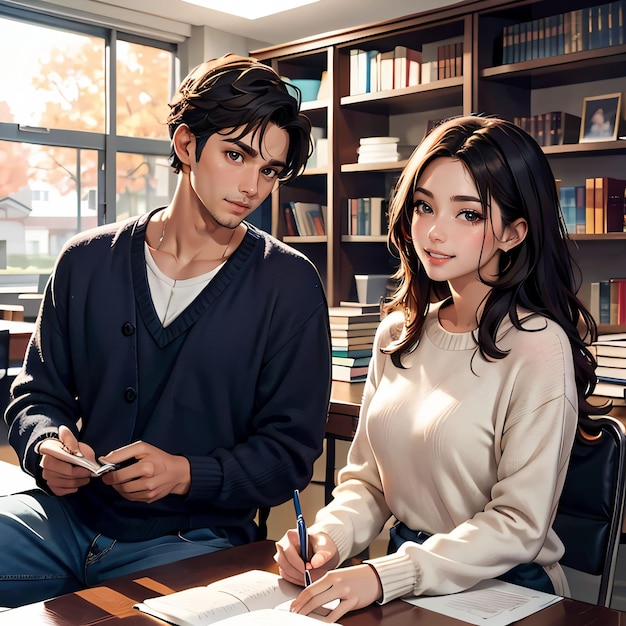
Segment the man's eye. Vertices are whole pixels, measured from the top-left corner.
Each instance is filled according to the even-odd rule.
[[[227,151],[226,153],[229,159],[233,161],[239,161],[243,159],[242,154],[236,151]]]
[[[269,178],[274,178],[278,176],[278,172],[276,169],[272,168],[267,168],[263,170],[263,175]]]

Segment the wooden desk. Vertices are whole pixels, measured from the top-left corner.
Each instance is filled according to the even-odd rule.
[[[218,579],[256,568],[277,572],[277,567],[272,557],[275,551],[274,542],[265,541],[188,559],[169,565],[149,569],[137,574],[113,579],[100,586],[0,613],[0,624],[44,624],[48,626],[111,626],[118,623],[127,626],[155,625],[162,623],[132,608],[133,604],[158,594],[181,590],[192,586],[205,585]],[[411,605],[399,599],[381,607],[376,605],[347,615],[339,620],[346,626],[461,626],[465,623]],[[516,623],[516,626],[622,626],[626,623],[626,613],[566,599]]]
[[[9,363],[11,367],[17,366],[21,366],[26,350],[29,341],[35,329],[35,323],[29,322],[6,320],[0,320],[0,330],[9,330],[10,335],[9,352]]]

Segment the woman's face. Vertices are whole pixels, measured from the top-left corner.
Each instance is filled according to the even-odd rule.
[[[461,290],[465,284],[479,282],[479,273],[485,279],[495,279],[498,274],[498,262],[501,251],[512,247],[505,245],[509,229],[502,226],[500,206],[492,199],[490,216],[485,215],[474,180],[462,162],[451,157],[440,157],[431,162],[424,170],[417,183],[413,198],[414,206],[412,221],[412,239],[415,250],[429,277],[435,281],[447,281],[454,290]]]

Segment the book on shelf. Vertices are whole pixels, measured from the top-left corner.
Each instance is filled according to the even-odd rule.
[[[342,349],[356,350],[367,349],[371,350],[373,345],[373,337],[331,337],[331,344],[333,352],[337,349]]]
[[[459,41],[457,42],[445,43],[437,47],[437,78],[438,80],[460,76],[462,75],[463,47],[463,43]]]
[[[376,59],[377,63],[378,80],[377,81],[376,91],[386,91],[394,89],[394,72],[395,54],[394,50],[388,50],[390,51],[378,52]]]
[[[340,301],[340,307],[344,307],[358,310],[362,313],[380,313],[380,303],[361,303],[357,301]]]
[[[596,322],[601,324],[622,325],[626,325],[626,279],[622,278],[613,278],[604,280],[589,282],[584,282],[579,291],[579,296],[586,305]]]
[[[321,74],[320,85],[317,96],[317,100],[328,100],[331,96],[331,82],[329,76],[328,70],[323,70]]]
[[[581,233],[585,233],[586,229],[585,210],[584,200],[585,192],[584,186],[561,186],[559,190],[561,209],[568,233],[572,234]]]
[[[380,315],[378,311],[364,313],[357,307],[340,306],[338,307],[329,307],[328,311],[330,323],[355,323],[376,322],[380,322]]]
[[[365,50],[356,48],[349,51],[350,61],[350,95],[357,95],[376,91],[376,81],[372,82],[372,65],[375,61],[378,54],[378,50]]]
[[[597,341],[593,342],[592,347],[596,357],[602,356],[626,358],[626,334],[618,333],[619,334],[602,335]]]
[[[550,111],[529,116],[515,116],[513,119],[514,123],[527,132],[542,146],[549,146],[578,143],[580,134],[581,117],[566,112],[558,111]]]
[[[614,382],[600,381],[600,380],[596,382],[593,394],[595,396],[599,396],[613,399],[624,400],[626,397],[626,384]]]
[[[360,382],[366,379],[368,370],[368,366],[350,367],[332,364],[332,379],[347,382]]]
[[[619,0],[596,6],[577,9],[524,22],[504,26],[502,32],[502,63],[507,64],[610,46],[624,44],[624,2]]]
[[[626,204],[626,180],[609,177],[595,177],[596,195],[596,202],[600,202],[600,213],[602,217],[602,232],[606,233],[611,232],[623,232]]]
[[[624,370],[623,375],[626,378],[626,353],[623,357],[613,357],[601,355],[596,355],[597,366],[599,366],[616,369],[620,369]]]
[[[396,89],[419,85],[421,80],[421,75],[422,53],[423,52],[399,45],[394,47],[394,88]]]
[[[371,353],[370,355],[361,357],[346,357],[332,356],[332,365],[347,367],[359,367],[368,366],[370,362],[371,358]]]
[[[353,322],[349,320],[345,321],[334,321],[330,320],[330,326],[331,334],[335,334],[338,336],[342,336],[362,334],[374,334],[379,325],[379,321],[363,322]]]
[[[294,201],[288,203],[288,207],[285,207],[285,222],[288,233],[291,227],[289,225],[291,218],[288,214],[287,208],[289,208],[292,215],[295,226],[296,234],[300,236],[321,235],[325,235],[325,207],[318,203]]]
[[[336,338],[364,338],[374,337],[376,331],[377,325],[365,327],[366,328],[360,327],[338,328],[331,325],[330,329],[331,337],[331,341]]]
[[[622,367],[616,367],[598,366],[596,369],[596,375],[599,381],[608,382],[615,382],[619,384],[626,385],[626,369]]]
[[[372,356],[372,345],[365,348],[358,349],[354,349],[346,347],[332,346],[332,357],[347,358],[357,358],[368,357],[368,358]]]
[[[260,570],[251,570],[215,582],[205,586],[195,587],[161,596],[149,598],[133,606],[138,610],[177,626],[206,626],[212,624],[272,624],[272,626],[320,623],[324,617],[305,616],[291,613],[288,609],[289,605],[302,589],[298,586],[290,583],[276,574]]]
[[[348,210],[347,227],[347,235],[366,235],[377,236],[387,234],[388,228],[387,205],[386,199],[382,197],[362,197],[360,198],[349,198],[347,202]]]
[[[283,207],[283,211],[285,224],[285,231],[287,236],[298,236],[299,234],[293,210],[290,204],[286,203]]]
[[[380,322],[351,322],[330,322],[330,334],[336,337],[355,337],[375,334]]]

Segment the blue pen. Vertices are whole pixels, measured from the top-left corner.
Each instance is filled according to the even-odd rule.
[[[305,565],[305,586],[309,586],[312,582],[310,572],[306,567],[308,560],[308,537],[306,525],[301,509],[299,497],[299,491],[296,489],[293,494],[294,504],[297,520],[297,528],[299,537],[300,551],[301,557]]]

